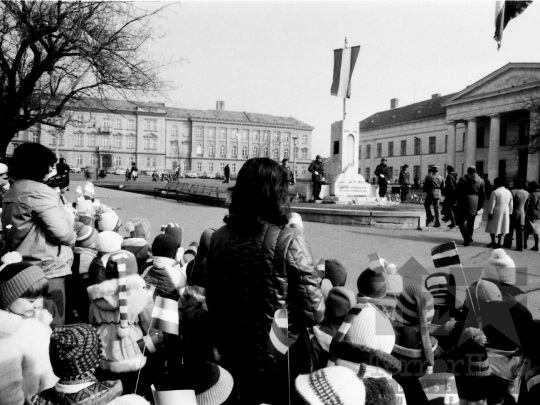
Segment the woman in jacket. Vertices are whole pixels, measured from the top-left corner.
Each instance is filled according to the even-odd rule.
[[[15,180],[10,189],[5,195],[3,200],[1,220],[4,228],[6,244],[3,251],[16,251],[21,254],[24,260],[42,267],[49,281],[49,295],[58,308],[60,317],[65,320],[65,277],[71,274],[71,267],[73,260],[73,250],[69,247],[75,245],[76,235],[73,222],[61,201],[58,193],[43,183],[48,177],[53,168],[56,161],[56,156],[51,150],[42,145],[33,143],[27,143],[19,146],[15,151],[10,163],[10,175]]]
[[[297,375],[310,372],[311,364],[309,340],[306,329],[321,322],[324,314],[325,306],[312,256],[304,236],[299,230],[287,226],[287,172],[276,162],[267,158],[249,159],[239,172],[236,185],[232,189],[229,215],[224,218],[226,225],[215,232],[211,240],[207,260],[207,305],[215,327],[214,335],[221,359],[221,365],[233,375],[241,404],[279,404],[288,403],[288,379],[293,382]],[[289,338],[295,339],[287,355],[272,355],[270,333],[276,311],[287,308]]]

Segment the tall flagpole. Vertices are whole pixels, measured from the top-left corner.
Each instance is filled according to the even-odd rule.
[[[345,121],[346,117],[346,101],[347,91],[346,94],[344,98],[343,99],[343,121]],[[347,49],[347,39],[345,36],[345,40],[344,49]]]

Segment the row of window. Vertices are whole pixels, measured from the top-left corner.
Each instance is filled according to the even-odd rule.
[[[214,162],[208,162],[207,165],[207,171],[211,173],[215,172],[214,171]],[[229,164],[231,172],[232,173],[236,173],[237,167],[236,163],[231,163]],[[197,171],[202,173],[203,169],[203,163],[201,162],[197,162]],[[223,172],[225,167],[226,163],[221,162],[219,165],[219,171]],[[302,166],[301,168],[301,172],[303,175],[307,174],[307,166]],[[184,171],[190,170],[189,169],[188,165],[189,166],[187,162],[184,162]]]
[[[219,128],[219,139],[227,139],[227,130],[229,133],[229,138],[235,140],[249,140],[249,130],[245,129],[240,132],[237,128],[230,129],[224,128]],[[291,138],[290,132],[282,133],[277,131],[272,134],[272,139],[274,143],[285,142],[289,142]],[[252,141],[260,141],[261,137],[261,130],[252,130]],[[216,138],[217,128],[213,127],[208,127],[208,138]],[[262,131],[262,141],[267,143],[271,135],[271,131]],[[200,126],[196,130],[196,137],[204,137],[204,127]],[[301,140],[304,145],[308,143],[307,135],[303,134]]]
[[[272,158],[276,159],[280,159],[280,154],[279,149],[276,148],[272,150]],[[249,157],[248,156],[248,146],[243,146],[241,150],[241,156],[245,158]],[[221,157],[226,157],[226,146],[221,144],[219,151]],[[231,156],[238,156],[238,147],[234,144],[231,148]],[[214,145],[210,144],[208,147],[208,155],[211,156],[215,155]],[[203,145],[199,143],[196,148],[197,155],[203,155]],[[301,152],[302,159],[307,159],[308,152],[308,148],[302,148]],[[263,148],[261,156],[265,157],[269,157],[269,148]],[[283,158],[289,158],[289,149],[283,149]],[[254,156],[259,156],[259,148],[255,146],[252,151]],[[298,149],[300,148],[295,148],[295,157],[298,158]],[[178,149],[173,146],[173,153],[177,153]]]
[[[146,167],[156,167],[156,157],[152,156],[150,157],[146,157]],[[83,155],[78,153],[75,160],[78,167],[86,166]],[[113,162],[114,166],[118,167],[118,168],[122,167],[123,160],[122,156],[114,156]],[[88,164],[91,166],[98,166],[98,158],[95,154],[90,155]],[[132,156],[128,156],[126,163],[126,167],[130,167],[133,162],[135,162],[135,158]]]
[[[432,154],[436,153],[436,137],[434,136],[428,139],[429,142],[428,147],[429,145],[428,153]],[[414,138],[414,155],[421,155],[421,138]],[[400,140],[400,156],[407,156],[407,140]],[[391,157],[395,156],[394,151],[394,141],[390,141],[388,144],[388,152],[386,156]],[[382,143],[376,143],[376,153],[375,157],[379,158],[383,157],[382,148]],[[371,145],[367,144],[365,150],[365,159],[371,159]],[[362,158],[362,147],[360,144],[359,149],[359,157]]]
[[[85,121],[83,114],[79,114],[74,116],[73,121],[73,126],[78,127],[84,127],[88,123],[90,127],[97,127],[98,125],[97,119],[95,116],[91,116],[88,121]],[[123,122],[122,118],[115,118],[103,117],[101,120],[101,127],[105,128],[122,129],[123,127]],[[157,131],[157,119],[145,119],[145,130]],[[136,123],[134,119],[127,119],[127,130],[135,130]],[[178,133],[178,125],[173,125],[173,131],[176,131],[176,136]]]
[[[153,136],[146,136],[144,139],[144,145],[145,149],[157,149],[157,138]],[[59,141],[59,145],[64,145],[64,134],[56,135],[51,134],[50,139],[50,145],[56,145],[57,141]],[[135,149],[135,136],[129,134],[126,138],[126,148],[131,149]],[[97,135],[89,134],[88,139],[87,146],[92,147],[97,146]],[[113,137],[113,141],[112,145],[117,148],[122,148],[122,136],[116,135]],[[110,137],[101,135],[101,147],[111,147]],[[83,144],[84,134],[75,134],[75,146],[84,146]],[[33,142],[39,142],[39,136],[35,136],[38,134],[33,134]]]

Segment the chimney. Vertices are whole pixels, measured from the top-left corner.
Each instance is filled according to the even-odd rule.
[[[217,101],[216,104],[216,110],[223,110],[224,108],[224,101]]]
[[[394,98],[392,99],[391,100],[391,109],[394,109],[399,107],[399,100],[398,98]]]
[[[440,93],[436,93],[432,95],[432,99],[436,99],[441,97],[441,94]]]

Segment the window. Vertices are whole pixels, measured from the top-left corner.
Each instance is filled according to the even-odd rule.
[[[263,151],[263,157],[269,157],[269,153],[268,148],[264,148]]]
[[[174,142],[171,144],[172,148],[172,153],[174,156],[178,155],[179,151],[178,144],[177,142]]]
[[[128,159],[128,167],[131,167],[132,163],[136,162],[135,161],[134,157],[133,156],[129,156]]]
[[[231,171],[232,173],[236,173],[236,163],[231,163]]]
[[[371,157],[371,145],[366,145],[366,153],[365,157],[366,159],[370,159]]]
[[[202,144],[198,144],[196,150],[197,155],[202,155],[203,153],[203,148]]]
[[[377,143],[377,149],[376,154],[377,152],[376,156],[377,158],[381,158],[382,154],[382,143]]]
[[[146,166],[149,167],[155,167],[156,165],[156,158],[154,157],[147,157],[146,160]]]
[[[277,148],[272,151],[273,157],[275,159],[279,159],[279,151]]]
[[[185,143],[182,143],[182,153],[186,155],[189,153],[188,146],[189,148],[189,144],[187,142],[183,142]]]
[[[525,121],[523,121],[519,123],[519,143],[520,145],[524,145],[528,144],[528,140],[529,132],[528,130],[529,122]],[[519,177],[523,177],[525,176],[521,176]]]
[[[97,126],[97,122],[96,117],[92,116],[90,119],[90,127],[96,128],[95,127]]]
[[[209,162],[208,164],[208,168],[209,172],[213,172],[214,168],[213,162]]]
[[[406,140],[402,140],[401,143],[401,148],[400,155],[402,156],[406,156],[407,141]]]
[[[220,128],[219,139],[226,139],[226,128]]]
[[[263,142],[268,142],[269,140],[269,136],[270,132],[268,131],[264,131],[263,134]]]
[[[232,130],[231,128],[230,135],[230,139],[235,139],[236,141],[239,137],[238,130],[237,128],[233,128]]]
[[[126,127],[130,130],[135,130],[135,120],[131,119],[129,119],[128,122],[128,127]]]
[[[202,162],[197,162],[197,171],[200,172],[202,171]]]
[[[199,127],[201,126],[197,127],[197,137],[203,137],[203,127]]]
[[[284,158],[289,158],[289,149],[284,149]]]
[[[416,179],[420,180],[420,167],[419,165],[415,165],[413,168],[413,182]]]
[[[365,180],[369,182],[370,180],[370,168],[366,168],[366,175]]]
[[[209,138],[213,138],[214,140],[216,132],[216,128],[210,127],[208,131],[208,136]]]
[[[249,138],[249,131],[247,130],[243,130],[242,133],[242,140],[246,140],[246,142]]]
[[[157,120],[146,119],[145,122],[145,128],[146,130],[157,131]]]
[[[336,155],[334,154],[339,154],[339,150],[340,142],[338,139],[338,141],[334,141],[333,144],[333,154]]]
[[[500,146],[506,146],[507,129],[507,125],[506,123],[502,123],[500,126]],[[501,176],[500,173],[499,171],[499,176]]]
[[[145,148],[148,149],[156,149],[157,145],[157,140],[155,137],[149,136],[147,137],[145,137]]]
[[[302,175],[306,175],[307,173],[307,167],[305,166],[301,166],[301,171]]]
[[[307,144],[307,135],[302,135],[302,142],[303,144]]]
[[[119,167],[121,167],[122,163],[122,161],[121,156],[115,156],[114,161],[114,166]]]
[[[257,130],[253,132],[253,140],[255,141],[259,141],[260,139],[260,132],[261,131]]]
[[[431,154],[436,153],[436,137],[429,137],[429,153]]]
[[[122,119],[120,118],[118,118],[115,120],[115,124],[114,128],[117,129],[121,129],[122,127]]]
[[[76,165],[78,166],[82,166],[83,164],[83,156],[80,154],[79,153],[76,157]]]
[[[108,136],[102,136],[102,147],[109,147],[110,145],[110,140]]]
[[[476,147],[478,148],[482,148],[486,145],[484,145],[484,140],[485,128],[483,127],[477,127],[476,134]]]
[[[388,145],[388,155],[389,157],[393,157],[394,155],[394,142],[389,142]]]
[[[391,166],[388,167],[389,171],[389,180],[393,180],[393,167]]]
[[[231,152],[232,156],[237,156],[237,146],[235,145],[233,145],[231,149]]]
[[[283,141],[288,143],[290,138],[290,134],[289,132],[285,132],[283,136]]]
[[[52,135],[51,133],[50,140],[50,145],[56,145],[57,140],[57,136],[56,135]]]
[[[362,153],[361,154],[362,150],[362,146],[360,144],[359,146],[359,151],[358,155],[359,159],[361,159]]]
[[[294,158],[298,158],[298,149],[300,148],[296,147],[294,149]]]
[[[96,135],[91,135],[93,134],[89,135],[88,140],[88,146],[96,146]]]
[[[133,135],[127,137],[127,148],[128,148],[132,149],[135,148],[135,136],[131,136]]]
[[[105,128],[109,128],[110,126],[109,118],[108,117],[104,117],[102,122],[102,126]]]
[[[307,159],[307,154],[308,150],[307,148],[303,148],[302,151],[302,159]]]
[[[208,149],[208,153],[210,156],[214,156],[215,152],[214,145],[212,144],[210,144]]]
[[[278,143],[280,142],[280,138],[281,138],[280,132],[275,132],[274,135],[274,143]]]
[[[220,163],[220,171],[224,171],[225,165],[225,163]]]
[[[221,145],[220,148],[220,155],[221,157],[225,157],[226,155],[226,149],[225,145]]]
[[[415,136],[414,141],[414,154],[416,155],[420,155],[421,153],[420,142],[420,138],[416,138]]]
[[[122,146],[122,137],[117,135],[115,136],[114,137],[114,146],[117,148],[121,148]]]
[[[172,135],[174,136],[178,136],[178,127],[177,125],[173,125],[172,128]]]
[[[97,158],[96,156],[92,154],[90,157],[90,165],[92,166],[96,166],[97,162]]]
[[[258,155],[259,151],[257,147],[254,147],[253,150],[253,155],[254,157],[258,157]]]
[[[184,161],[183,164],[183,171],[185,172],[189,170],[189,163],[188,161]]]
[[[82,127],[83,125],[83,116],[81,114],[77,114],[79,115],[74,116],[73,123],[74,126],[78,127]]]
[[[247,146],[243,146],[242,149],[242,157],[247,157],[248,153],[248,148]]]
[[[83,146],[83,134],[76,134],[75,137],[75,146]]]
[[[38,143],[40,142],[40,138],[38,133],[34,132],[32,134],[32,142],[34,143]]]
[[[183,137],[185,137],[189,136],[189,127],[187,125],[183,125],[182,132],[183,130]]]

